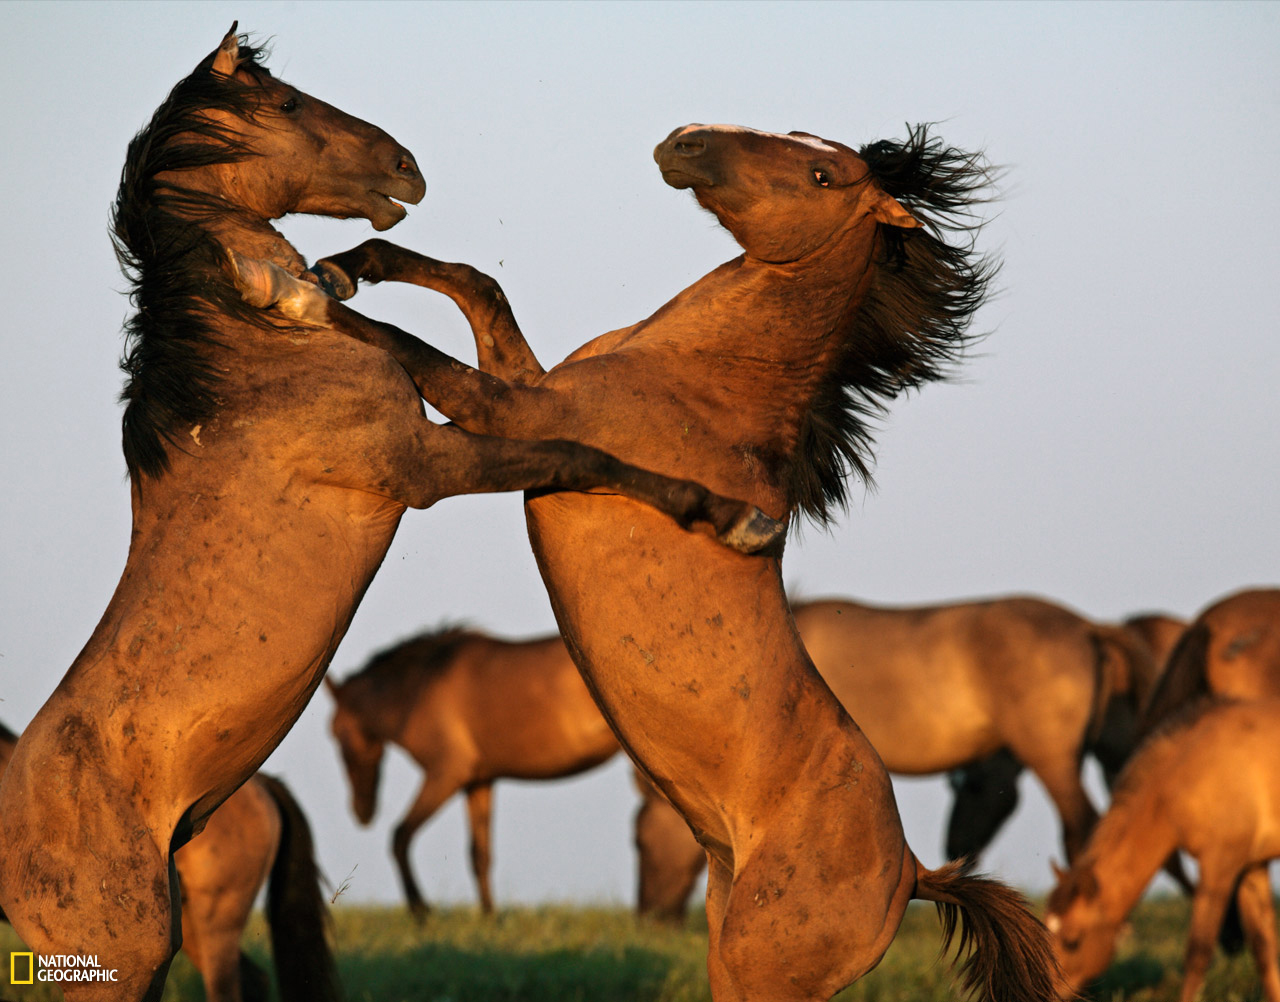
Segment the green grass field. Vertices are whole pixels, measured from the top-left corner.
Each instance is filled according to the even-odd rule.
[[[625,909],[563,906],[507,909],[488,920],[469,907],[434,912],[425,928],[418,928],[401,908],[344,907],[334,909],[334,928],[340,973],[351,1002],[710,1002],[704,965],[706,944],[705,925],[692,918],[685,929],[673,930],[639,922]],[[1186,901],[1170,898],[1145,902],[1133,916],[1132,931],[1124,938],[1115,964],[1093,995],[1103,1002],[1171,1002],[1177,998],[1188,913]],[[939,927],[931,906],[913,905],[895,942],[875,971],[839,996],[841,1002],[937,1002],[959,998],[949,974],[948,958],[938,961]],[[1255,1002],[1260,996],[1251,957],[1216,958],[1203,997],[1208,1002]],[[182,954],[172,967],[164,1002],[195,1002],[204,998],[199,977]],[[10,987],[7,961],[0,976],[0,998],[14,1002],[47,1002],[61,997],[45,986]],[[260,964],[269,965],[268,935],[260,919],[255,919],[245,936],[245,948]],[[22,949],[8,926],[0,926],[0,952]]]

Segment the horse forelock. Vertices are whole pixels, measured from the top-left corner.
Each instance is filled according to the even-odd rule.
[[[819,388],[802,426],[789,476],[789,498],[803,513],[824,526],[848,503],[848,477],[852,472],[871,485],[873,422],[900,393],[947,377],[976,337],[968,331],[974,314],[985,300],[1000,266],[996,258],[976,252],[975,241],[983,223],[973,209],[991,199],[983,194],[997,176],[982,156],[944,146],[921,125],[909,129],[906,141],[879,141],[859,149],[876,183],[906,208],[922,225],[912,231],[878,223],[879,256],[867,296],[850,312],[830,374]]]
[[[259,327],[271,326],[266,312],[250,309],[220,275],[221,248],[200,223],[236,213],[234,205],[174,182],[173,173],[244,161],[254,155],[234,129],[208,116],[212,110],[243,120],[251,119],[259,106],[254,85],[212,73],[212,53],[192,73],[177,84],[128,147],[110,220],[110,234],[120,266],[130,284],[130,300],[136,312],[125,322],[125,351],[120,364],[127,377],[124,389],[123,448],[131,476],[138,482],[141,475],[159,478],[169,469],[169,451],[186,427],[207,422],[216,407],[219,376],[206,351],[221,344],[212,318],[219,313]],[[271,78],[263,63],[266,47],[252,47],[242,37],[240,69],[257,82]]]

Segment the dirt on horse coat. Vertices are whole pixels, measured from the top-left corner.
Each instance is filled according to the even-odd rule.
[[[1203,983],[1223,917],[1234,894],[1268,1002],[1280,1002],[1280,981],[1274,911],[1266,865],[1280,855],[1280,701],[1270,699],[1256,702],[1200,701],[1169,720],[1142,744],[1118,779],[1113,802],[1069,871],[1061,873],[1047,905],[1047,922],[1069,981],[1077,988],[1104,972],[1111,961],[1120,927],[1163,862],[1178,848],[1188,852],[1199,863],[1199,882],[1194,894],[1181,1002],[1192,1002]]]
[[[207,1002],[264,1002],[269,996],[269,978],[239,947],[258,892],[267,885],[267,917],[280,996],[283,1002],[328,1002],[342,997],[327,935],[327,910],[321,890],[309,823],[294,797],[280,780],[259,772],[227,799],[210,818],[203,831],[174,855],[181,891],[183,948],[202,977]],[[16,748],[17,735],[0,723],[0,776]]]
[[[409,849],[412,837],[457,790],[465,793],[471,838],[470,861],[484,912],[494,911],[490,885],[492,796],[495,779],[554,779],[574,775],[605,762],[620,749],[616,738],[597,709],[559,635],[527,641],[510,641],[459,628],[446,628],[409,639],[375,655],[366,666],[337,685],[327,679],[336,706],[330,727],[340,747],[352,793],[352,810],[363,825],[374,818],[382,758],[387,742],[401,746],[426,772],[422,787],[393,834],[392,852],[410,910],[421,919],[429,909],[412,872]]]
[[[29,947],[42,954],[97,954],[120,971],[117,983],[67,985],[73,1000],[158,998],[180,934],[172,855],[279,744],[315,690],[405,511],[454,494],[548,486],[573,488],[606,485],[651,500],[686,524],[705,520],[723,537],[758,514],[747,505],[710,496],[703,488],[630,468],[605,453],[567,441],[507,441],[429,422],[411,381],[393,357],[330,331],[298,329],[245,304],[226,274],[231,247],[299,275],[306,263],[268,222],[293,211],[369,219],[378,230],[393,226],[426,189],[412,156],[387,134],[275,79],[261,64],[261,51],[242,44],[233,31],[179,84],[130,146],[114,211],[114,235],[138,311],[127,324],[124,450],[131,477],[133,531],[125,570],[97,629],[19,743],[0,791],[0,903]],[[768,541],[752,529],[734,536],[744,547]]]
[[[670,475],[696,475],[714,489],[744,496],[778,520],[802,511],[822,521],[845,498],[845,476],[870,462],[867,418],[905,388],[939,377],[954,358],[992,270],[973,250],[970,210],[988,176],[979,161],[914,130],[905,143],[875,142],[860,152],[808,134],[776,135],[735,127],[693,125],[675,131],[654,152],[667,183],[692,192],[738,240],[745,252],[693,285],[643,322],[596,338],[547,373],[534,360],[493,280],[376,241],[321,264],[334,291],[349,295],[356,279],[409,281],[439,289],[463,303],[475,332],[482,374],[386,324],[370,321],[280,274],[248,276],[246,295],[296,318],[327,324],[394,353],[432,404],[465,428],[513,437],[569,434]],[[1044,931],[1007,888],[948,870],[925,871],[905,845],[889,779],[873,748],[816,673],[796,631],[782,586],[780,554],[753,559],[718,551],[697,536],[682,536],[625,497],[557,492],[527,498],[529,535],[563,635],[602,711],[647,778],[683,815],[708,853],[709,974],[716,1000],[823,1000],[873,967],[887,948],[913,895],[965,909],[977,945],[969,975],[987,998],[1052,999],[1058,992]]]

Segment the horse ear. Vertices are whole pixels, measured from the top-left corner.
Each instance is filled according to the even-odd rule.
[[[335,684],[330,676],[326,673],[324,677],[324,683],[330,694],[335,701],[336,702],[340,700],[340,692],[339,687]]]
[[[230,77],[234,72],[239,62],[238,53],[238,38],[237,33],[238,21],[234,21],[231,27],[223,39],[216,51],[212,67],[212,72],[225,77]]]
[[[921,227],[921,223],[913,216],[895,199],[877,187],[873,191],[870,213],[878,222],[904,229],[912,229]]]
[[[1066,873],[1055,859],[1050,859],[1049,864],[1056,882],[1061,883],[1066,874]]]

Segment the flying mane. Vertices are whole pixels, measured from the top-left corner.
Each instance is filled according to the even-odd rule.
[[[869,292],[848,319],[840,357],[817,395],[803,425],[789,479],[789,497],[808,517],[825,526],[848,501],[847,475],[854,472],[870,484],[873,437],[868,421],[884,412],[888,403],[902,392],[945,377],[973,338],[966,331],[1000,266],[995,259],[975,253],[975,240],[982,223],[972,208],[988,200],[980,195],[996,178],[982,156],[950,148],[928,135],[928,125],[917,125],[903,142],[883,140],[858,150],[880,187],[904,206],[923,226],[910,232],[880,223],[881,256]]]
[[[221,345],[211,318],[218,313],[258,326],[268,325],[262,312],[247,307],[220,275],[220,247],[201,224],[214,217],[229,218],[238,212],[236,205],[181,185],[172,173],[238,162],[254,155],[233,130],[211,120],[205,113],[215,109],[249,121],[259,108],[253,86],[212,72],[213,53],[179,83],[129,145],[111,218],[111,233],[118,260],[131,285],[130,300],[136,312],[125,324],[126,350],[120,366],[128,376],[123,392],[123,449],[131,476],[137,483],[142,474],[158,479],[170,466],[165,444],[176,446],[175,430],[206,421],[216,408],[219,376],[206,351]],[[269,79],[263,47],[251,47],[241,35],[240,68],[258,79]]]

